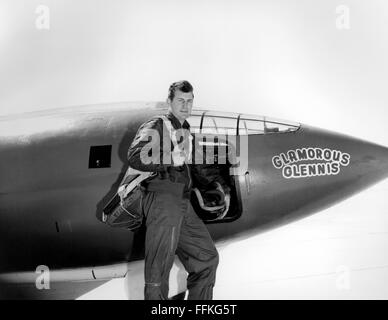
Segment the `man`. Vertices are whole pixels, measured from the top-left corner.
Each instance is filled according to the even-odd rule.
[[[191,155],[184,151],[183,146],[188,144],[190,126],[186,120],[191,114],[194,96],[191,84],[185,80],[173,83],[170,87],[167,102],[169,108],[166,116],[174,129],[188,133],[181,136],[180,148],[175,147],[171,140],[166,142],[166,136],[162,134],[168,130],[160,117],[153,118],[142,125],[139,129],[128,151],[128,160],[131,167],[138,170],[157,172],[157,176],[147,183],[143,203],[143,208],[146,219],[145,262],[145,287],[144,291],[145,299],[168,299],[168,287],[169,275],[176,253],[188,273],[187,286],[189,292],[188,299],[207,300],[212,299],[219,256],[210,235],[202,220],[195,213],[190,203],[190,196],[192,184],[191,173],[191,166],[187,163]],[[144,148],[150,149],[158,154],[152,154],[153,162],[144,161]],[[157,132],[160,139],[155,139],[155,132]]]

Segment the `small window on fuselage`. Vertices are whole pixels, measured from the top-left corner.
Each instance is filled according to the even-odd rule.
[[[111,161],[112,145],[104,145],[102,146],[92,146],[90,147],[89,160],[89,168],[107,168],[111,167]]]

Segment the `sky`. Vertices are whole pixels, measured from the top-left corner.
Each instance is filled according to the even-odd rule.
[[[196,107],[262,115],[295,121],[348,134],[387,146],[388,94],[387,86],[388,64],[388,3],[383,0],[364,1],[360,0],[231,0],[199,1],[57,0],[0,0],[0,115],[79,105],[125,101],[165,101],[169,83],[185,78],[194,85]],[[241,297],[245,298],[286,297],[375,297],[388,297],[381,280],[388,278],[388,258],[386,254],[388,205],[384,198],[388,188],[387,181],[382,183],[330,209],[285,227],[230,245],[223,253],[219,276],[220,286],[214,293],[220,298]],[[334,283],[344,268],[350,271],[357,284],[347,290],[338,290],[338,286],[327,287],[327,283]],[[248,277],[241,280],[246,289],[242,293],[238,283],[229,284],[229,279],[235,275],[236,269]],[[274,266],[289,265],[288,272]],[[232,261],[242,261],[238,266]]]

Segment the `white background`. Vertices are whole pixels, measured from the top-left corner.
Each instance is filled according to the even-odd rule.
[[[148,101],[165,100],[170,82],[187,78],[194,85],[196,107],[251,113],[296,121],[348,134],[388,146],[387,120],[388,92],[387,88],[388,62],[388,3],[383,0],[362,1],[304,0],[147,1],[69,0],[0,0],[0,114],[4,114],[77,105],[123,101]],[[385,199],[388,189],[388,182],[383,182],[337,206],[296,223],[227,246],[222,252],[215,295],[216,299],[295,298],[388,298],[386,286],[388,279],[388,205]],[[50,29],[37,29],[36,24],[43,15],[35,10],[41,4],[50,8]],[[349,29],[339,29],[337,23],[344,11],[335,12],[339,5],[346,5],[349,10]]]

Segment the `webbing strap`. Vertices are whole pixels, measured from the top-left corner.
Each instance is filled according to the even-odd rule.
[[[148,286],[153,286],[157,287],[161,286],[161,283],[147,283],[146,281],[145,285]]]
[[[163,116],[160,116],[164,123],[169,133],[170,138],[175,148],[178,144],[176,137],[175,130],[174,130],[170,121],[165,115],[161,115]]]
[[[177,141],[176,136],[175,130],[172,126],[171,122],[165,115],[161,115],[160,117],[163,121],[169,133],[170,138],[174,146],[174,149],[177,148],[182,151],[184,151],[185,150],[182,150]],[[190,161],[192,156],[192,140],[193,138],[190,133],[189,138],[189,146],[188,155],[185,151],[186,158],[187,161]]]

